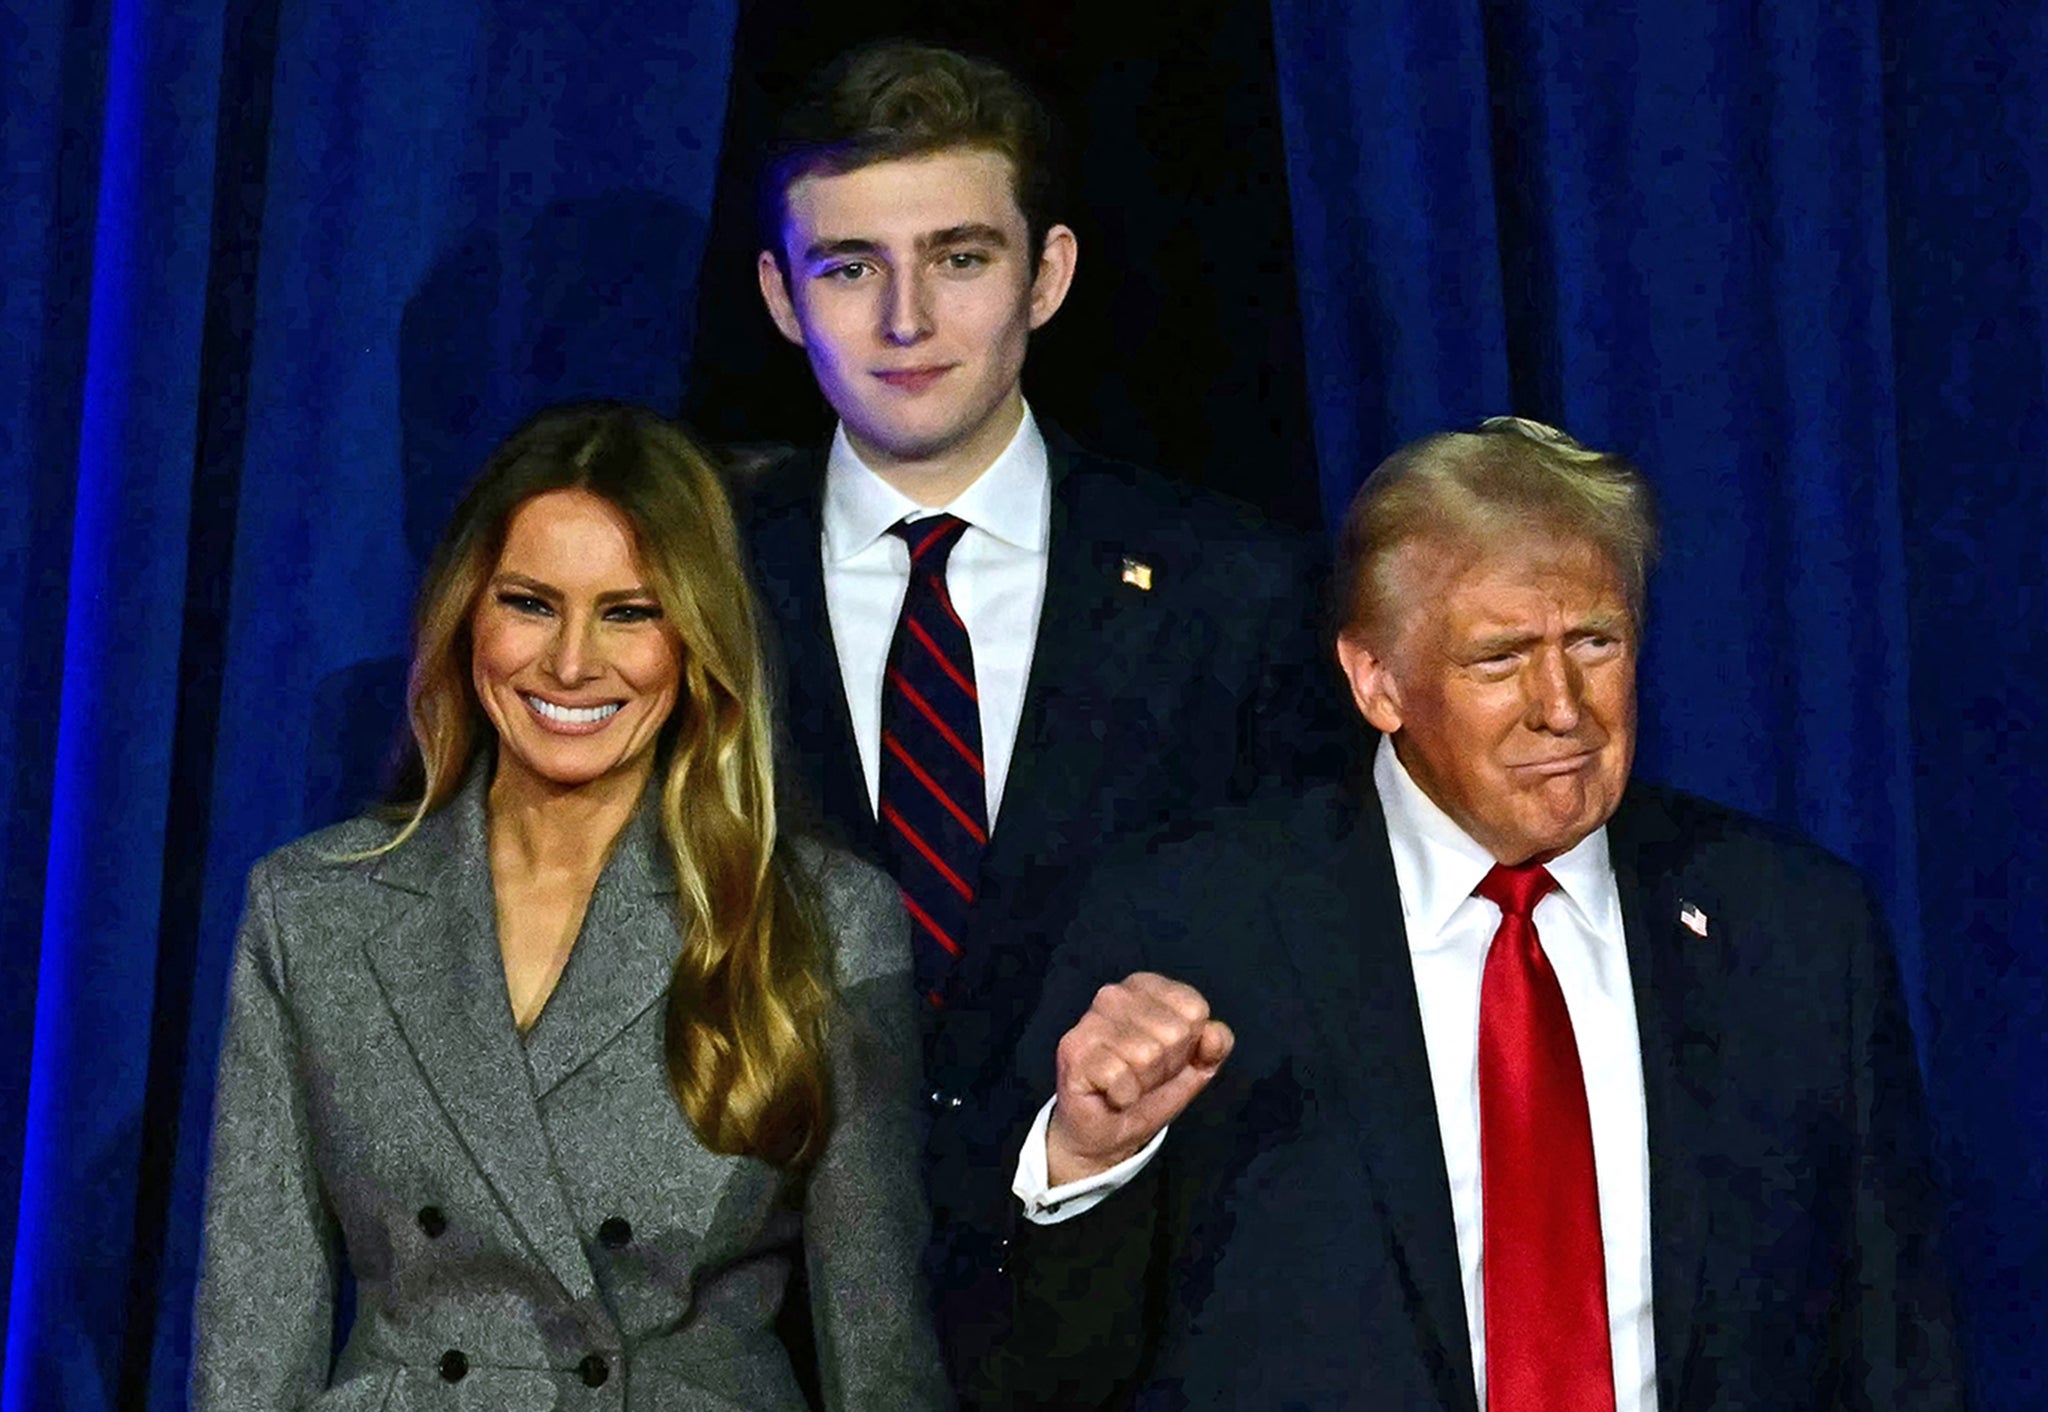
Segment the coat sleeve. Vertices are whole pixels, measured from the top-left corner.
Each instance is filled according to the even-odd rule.
[[[308,1403],[326,1386],[332,1354],[332,1325],[339,1256],[336,1230],[315,1170],[294,1027],[287,1002],[274,895],[264,864],[252,874],[233,961],[225,1033],[218,1069],[202,1260],[195,1308],[191,1398],[193,1412],[292,1408]]]
[[[1038,1225],[1025,1219],[1007,1189],[1028,1124],[1053,1090],[1057,1042],[1087,1011],[1097,989],[1145,968],[1172,971],[1147,946],[1156,919],[1141,915],[1124,884],[1133,871],[1149,880],[1151,865],[1128,857],[1099,876],[1076,925],[1054,954],[1040,1004],[1015,1055],[1025,1114],[994,1164],[1000,1172],[1006,1199],[1009,1302],[1007,1320],[986,1356],[968,1371],[962,1399],[980,1412],[1085,1412],[1128,1404],[1143,1374],[1151,1372],[1165,1314],[1162,1292],[1170,1270],[1175,1221],[1167,1209],[1178,1182],[1183,1146],[1178,1124],[1152,1162],[1093,1209],[1056,1224]],[[1152,896],[1172,898],[1174,891],[1155,887]]]
[[[836,955],[839,997],[828,1035],[832,1127],[805,1189],[804,1237],[821,1387],[827,1412],[909,1412],[953,1406],[919,1269],[930,1222],[919,1168],[915,1117],[921,1074],[906,917],[892,885],[876,870],[843,858],[823,892]]]
[[[1862,928],[1850,958],[1851,1056],[1856,1125],[1853,1256],[1836,1316],[1842,1321],[1835,1344],[1845,1352],[1836,1374],[1844,1410],[1888,1408],[1943,1412],[1964,1407],[1966,1386],[1946,1265],[1940,1247],[1941,1201],[1933,1179],[1922,1085],[1896,962],[1871,901],[1864,899]]]

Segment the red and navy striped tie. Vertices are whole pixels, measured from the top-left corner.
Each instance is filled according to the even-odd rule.
[[[987,836],[986,786],[972,649],[967,632],[946,590],[945,567],[967,524],[955,516],[939,515],[891,527],[910,548],[911,572],[901,613],[889,653],[882,692],[879,809],[892,867],[912,920],[917,984],[930,1004],[943,1005],[946,981],[963,949]]]

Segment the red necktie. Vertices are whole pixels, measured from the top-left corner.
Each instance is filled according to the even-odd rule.
[[[1613,1412],[1615,1405],[1597,1185],[1583,1072],[1565,1001],[1531,920],[1534,907],[1557,884],[1542,866],[1494,867],[1474,892],[1499,906],[1503,915],[1485,962],[1481,1000],[1479,1050],[1487,1412]]]

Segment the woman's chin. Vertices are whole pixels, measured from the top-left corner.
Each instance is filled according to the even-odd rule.
[[[500,740],[499,769],[501,776],[508,767],[532,784],[553,790],[568,790],[594,786],[644,771],[649,752],[641,750],[622,757],[610,742],[591,737],[565,738],[548,736],[538,739]]]

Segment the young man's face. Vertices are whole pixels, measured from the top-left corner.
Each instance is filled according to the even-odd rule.
[[[1076,250],[1071,232],[1058,225],[1048,231],[1041,259],[1031,261],[1027,225],[1015,198],[1011,160],[986,149],[956,148],[925,156],[880,162],[844,174],[803,176],[787,189],[782,237],[788,284],[770,251],[758,256],[759,281],[771,315],[784,335],[804,348],[821,389],[866,463],[906,491],[939,489],[956,494],[1000,453],[1022,416],[1019,383],[1029,333],[1055,313],[1071,281]]]

